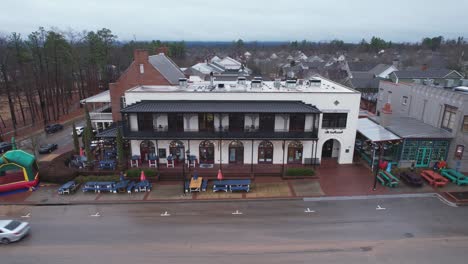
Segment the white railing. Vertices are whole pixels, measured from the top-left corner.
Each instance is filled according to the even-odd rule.
[[[90,119],[93,120],[112,120],[112,113],[104,113],[94,112],[90,112]]]

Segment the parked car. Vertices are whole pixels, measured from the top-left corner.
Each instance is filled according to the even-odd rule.
[[[8,142],[0,142],[0,153],[3,153],[12,149],[12,144]]]
[[[63,125],[59,124],[50,124],[52,125],[47,125],[45,128],[45,132],[49,134],[59,132],[57,131],[63,130]]]
[[[404,171],[399,174],[400,178],[410,185],[416,187],[420,187],[423,185],[423,181],[421,176],[413,172],[408,171]]]
[[[45,154],[50,153],[58,148],[58,145],[56,144],[44,144],[46,145],[41,145],[39,149],[39,154]]]
[[[78,127],[74,127],[76,128],[76,132],[78,136],[78,137],[82,136],[82,135],[84,132],[85,127],[80,126]],[[92,129],[92,133],[95,134],[98,132],[94,129]],[[73,132],[70,134],[73,135]]]
[[[23,222],[15,220],[0,220],[0,242],[4,244],[8,244],[11,242],[19,241],[20,240],[29,233],[30,229],[30,226],[28,222]]]

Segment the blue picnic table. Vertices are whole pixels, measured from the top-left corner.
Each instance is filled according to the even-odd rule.
[[[115,160],[103,160],[99,161],[99,168],[102,169],[106,169],[115,170],[116,164]]]
[[[112,192],[115,193],[122,193],[127,191],[127,187],[130,182],[129,180],[124,180],[116,183],[112,186]]]
[[[224,192],[231,191],[244,191],[249,192],[250,190],[251,179],[235,179],[233,180],[222,180],[214,181],[213,184],[213,192],[222,191],[226,191]]]
[[[63,194],[67,193],[70,194],[70,193],[75,191],[78,186],[75,181],[69,181],[63,185],[58,189],[58,193],[63,195]]]
[[[127,193],[132,193],[134,191],[136,184],[134,181],[132,181],[128,184],[127,189]]]
[[[150,182],[146,180],[145,181],[141,181],[136,184],[135,187],[135,192],[147,192],[151,191],[152,186]]]
[[[101,192],[111,192],[115,182],[86,182],[84,185],[84,187],[82,189],[83,192],[92,191],[100,193]]]

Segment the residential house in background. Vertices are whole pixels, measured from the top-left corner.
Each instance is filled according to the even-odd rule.
[[[368,71],[370,73],[374,75],[374,77],[384,79],[389,79],[391,73],[392,73],[399,70],[398,69],[395,65],[382,64],[378,64],[373,68]]]
[[[454,70],[446,69],[429,69],[425,70],[409,70],[395,71],[390,74],[390,79],[395,83],[399,83],[403,82],[408,83],[424,84],[443,87],[455,87],[460,85],[463,78],[463,75],[458,72]]]
[[[212,75],[215,79],[222,80],[237,80],[237,76],[242,76],[247,77],[251,75],[252,71],[240,62],[230,57],[226,57],[222,59],[215,55],[210,61],[202,62],[196,64],[190,67],[186,71],[186,75],[193,75],[198,76],[204,80],[209,80]]]

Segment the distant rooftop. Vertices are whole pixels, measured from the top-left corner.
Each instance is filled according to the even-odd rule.
[[[414,70],[396,71],[392,73],[399,78],[408,79],[406,78],[413,79],[422,79],[429,78],[438,79],[442,79],[446,77],[452,73],[456,73],[460,78],[464,78],[461,74],[454,70],[446,69],[431,69],[427,70]]]
[[[225,92],[229,92],[233,93],[238,92],[293,92],[302,93],[306,92],[315,93],[358,93],[358,92],[350,88],[321,77],[316,76],[309,80],[297,80],[275,81],[263,81],[259,78],[254,78],[253,80],[249,81],[244,78],[234,81],[220,81],[214,80],[212,85],[210,81],[204,81],[192,83],[187,83],[186,85],[170,86],[166,85],[154,86],[149,85],[137,86],[128,90],[127,92],[209,92],[215,92],[220,93]]]

